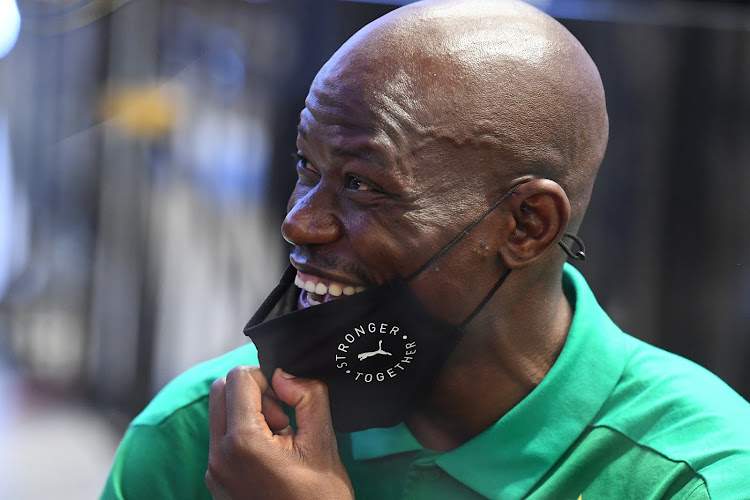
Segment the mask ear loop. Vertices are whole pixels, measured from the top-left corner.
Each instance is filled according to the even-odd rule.
[[[561,239],[558,243],[560,246],[571,259],[576,260],[581,260],[581,261],[586,259],[585,248],[584,244],[581,238],[573,233],[565,232],[563,238],[567,237],[571,239],[579,246],[580,250],[574,252],[571,248],[567,246]]]
[[[474,318],[479,312],[491,299],[510,274],[511,269],[507,269],[503,275],[481,302],[467,318],[460,324],[460,328],[465,328]],[[586,257],[584,244],[581,238],[574,234],[566,232],[562,237],[568,237],[574,241],[581,249],[575,252],[574,252],[561,241],[557,242],[569,257],[575,260],[585,260]]]
[[[446,246],[444,247],[431,258],[423,265],[410,275],[404,278],[405,283],[413,279],[433,264],[446,253],[488,215],[513,194],[518,187],[528,181],[524,181],[515,185],[488,209],[468,226]]]
[[[506,271],[487,294],[483,300],[479,304],[463,322],[459,326],[460,329],[464,329],[474,318],[481,310],[491,299],[507,278],[511,272],[511,269],[507,269]]]

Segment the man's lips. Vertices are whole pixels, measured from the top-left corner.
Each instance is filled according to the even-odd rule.
[[[342,296],[348,296],[365,290],[365,286],[344,283],[305,273],[298,270],[294,284],[302,290],[299,301],[299,306],[304,308],[337,299]]]

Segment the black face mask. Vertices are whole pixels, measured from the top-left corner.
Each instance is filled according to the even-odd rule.
[[[448,357],[464,334],[466,326],[492,297],[510,273],[508,269],[469,316],[457,327],[435,317],[414,296],[406,284],[436,261],[516,190],[517,184],[444,248],[410,276],[345,297],[263,321],[293,285],[296,269],[291,266],[286,270],[279,283],[245,327],[244,332],[256,344],[262,373],[269,381],[277,366],[296,376],[321,380],[328,386],[333,426],[338,432],[352,432],[375,427],[390,427],[401,422],[420,397],[427,395]],[[579,259],[585,258],[582,243],[576,236],[565,233],[581,245],[581,251],[574,254],[560,241],[568,256]]]

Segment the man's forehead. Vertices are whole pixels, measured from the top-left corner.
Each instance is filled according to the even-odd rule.
[[[389,163],[398,157],[408,153],[419,139],[419,129],[413,112],[405,108],[404,101],[407,97],[402,87],[394,89],[390,81],[393,77],[374,78],[353,59],[339,61],[334,71],[322,70],[313,83],[300,116],[299,132],[301,139],[324,141],[338,154],[349,154]]]
[[[385,174],[395,175],[402,177],[407,173],[401,160],[405,155],[383,131],[377,127],[365,126],[355,124],[353,120],[343,123],[339,123],[332,120],[325,124],[317,119],[308,108],[303,108],[297,129],[299,146],[308,150],[308,154],[315,154],[319,156],[318,160],[337,161],[348,161],[357,160],[371,168]]]

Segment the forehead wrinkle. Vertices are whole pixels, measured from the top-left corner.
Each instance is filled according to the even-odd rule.
[[[346,68],[337,67],[328,76],[317,76],[306,99],[298,130],[302,139],[311,140],[308,120],[333,131],[324,135],[337,140],[328,144],[330,155],[338,158],[350,156],[364,160],[384,172],[390,173],[400,180],[405,191],[412,193],[415,173],[406,159],[415,143],[414,138],[420,134],[422,129],[417,123],[415,115],[407,109],[415,106],[415,98],[408,96],[409,78],[404,71],[388,78],[371,78],[363,82],[355,78]],[[350,139],[359,134],[364,139],[354,139],[358,144],[353,148]]]
[[[309,143],[317,143],[323,145],[326,153],[330,159],[343,159],[352,158],[362,160],[368,167],[381,174],[390,176],[399,182],[405,196],[412,196],[414,192],[414,179],[412,175],[412,170],[408,168],[394,142],[388,134],[383,133],[382,127],[377,126],[373,127],[349,124],[343,125],[335,122],[339,120],[328,120],[328,124],[323,123],[309,108],[304,108],[297,129],[300,138]],[[322,127],[326,129],[319,134],[315,134],[313,127]]]
[[[399,68],[395,75],[382,75],[377,84],[370,87],[369,92],[373,102],[372,107],[380,112],[378,117],[383,125],[391,132],[389,136],[396,139],[398,144],[402,146],[406,145],[408,137],[418,132],[413,110],[420,105],[419,100],[416,95],[417,84],[404,68]]]

